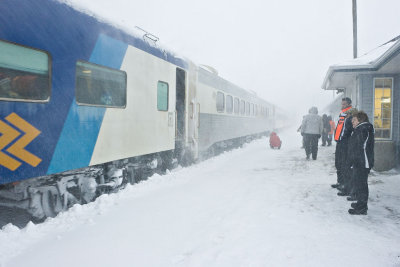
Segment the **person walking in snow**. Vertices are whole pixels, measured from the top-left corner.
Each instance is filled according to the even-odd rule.
[[[326,146],[326,144],[328,140],[328,133],[330,132],[331,128],[329,123],[328,116],[325,114],[323,114],[322,119],[323,124],[322,139],[322,146]]]
[[[317,107],[313,107],[309,109],[309,114],[305,115],[302,122],[301,129],[301,133],[304,138],[306,157],[306,159],[309,159],[312,153],[312,159],[315,160],[317,159],[318,147],[318,140],[321,136],[323,129],[322,117],[318,115],[318,111]]]
[[[327,141],[328,145],[326,146],[331,146],[332,142],[332,139],[333,133],[335,129],[335,125],[334,121],[333,121],[331,116],[328,116],[328,120],[330,125],[330,131],[328,133],[328,137]]]
[[[352,108],[351,104],[352,102],[350,98],[346,97],[347,98],[342,98],[341,106],[342,108],[336,128],[334,134],[334,139],[337,143],[335,153],[335,166],[337,170],[337,183],[330,185],[334,188],[337,188],[342,191],[337,194],[339,195],[348,195],[348,193],[343,191],[346,178],[350,169],[347,158],[348,150],[348,141],[351,135],[353,128],[351,120],[347,120],[348,115],[346,112]]]
[[[349,141],[349,160],[353,170],[353,180],[357,202],[351,204],[352,208],[347,211],[353,215],[363,215],[367,214],[368,207],[367,205],[369,193],[368,184],[368,175],[374,163],[374,126],[369,122],[367,114],[362,111],[353,114],[352,123],[354,130]]]

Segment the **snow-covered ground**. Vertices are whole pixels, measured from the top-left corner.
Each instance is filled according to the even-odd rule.
[[[347,211],[351,203],[336,195],[337,191],[329,186],[337,180],[333,162],[334,147],[320,147],[317,161],[306,161],[304,151],[300,149],[300,136],[293,131],[282,135],[283,145],[282,150],[270,150],[266,140],[257,140],[241,149],[237,149],[190,167],[173,171],[163,176],[155,175],[148,180],[128,188],[117,194],[102,196],[93,203],[83,206],[76,206],[64,213],[39,225],[30,224],[22,230],[9,224],[0,230],[0,266],[41,266],[71,267],[77,266],[296,266],[400,266],[400,175],[394,172],[384,173],[372,173],[369,178],[370,190],[369,212],[367,216],[350,216]]]

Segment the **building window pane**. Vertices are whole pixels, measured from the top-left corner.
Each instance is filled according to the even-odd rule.
[[[225,104],[225,98],[223,93],[221,92],[217,92],[216,105],[218,113],[219,112],[224,112]]]
[[[226,98],[226,112],[230,114],[233,112],[233,97],[229,95],[227,95]]]
[[[391,132],[392,110],[392,79],[384,78],[375,78],[374,93],[374,125],[376,133],[375,137],[379,139],[379,138],[384,139],[391,139]]]
[[[168,111],[169,87],[168,83],[162,81],[158,81],[157,88],[157,109],[160,111]]]
[[[75,89],[77,103],[81,105],[88,105],[108,107],[115,107],[124,108],[126,105],[126,73],[122,71],[82,61],[78,61],[76,64],[76,91]]]
[[[37,101],[39,102],[48,101],[50,96],[50,60],[49,56],[46,52],[6,42],[0,40],[0,99],[4,99],[8,101]]]
[[[240,105],[240,114],[243,115],[245,114],[245,101],[243,100],[241,100]]]
[[[235,114],[239,114],[239,102],[240,104],[239,98],[235,98],[234,101],[234,112]]]

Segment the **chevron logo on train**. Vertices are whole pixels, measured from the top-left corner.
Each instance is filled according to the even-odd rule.
[[[12,171],[14,171],[19,168],[22,164],[24,162],[34,167],[38,166],[42,159],[27,151],[25,147],[33,141],[41,132],[19,116],[15,113],[12,113],[5,118],[5,119],[9,124],[1,120],[0,121],[0,165]],[[11,127],[10,124],[15,127],[16,128]],[[11,157],[10,155],[14,156],[15,158]],[[13,143],[16,139],[17,141]],[[8,145],[13,144],[10,146]]]

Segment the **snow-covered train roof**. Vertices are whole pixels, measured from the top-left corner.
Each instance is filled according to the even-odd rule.
[[[110,26],[116,30],[121,32],[126,35],[141,41],[142,45],[134,46],[145,51],[155,56],[163,59],[185,69],[189,68],[188,67],[188,61],[190,61],[176,52],[159,42],[158,37],[156,41],[149,38],[146,38],[146,36],[155,36],[147,32],[139,27],[128,27],[117,21],[113,20],[109,17],[105,17],[94,12],[83,2],[72,2],[68,0],[51,0],[67,6],[79,12],[87,15],[93,18],[100,23],[102,23]]]
[[[272,104],[260,98],[253,92],[244,89],[228,81],[212,72],[200,67],[199,69],[198,67],[198,78],[199,82],[215,87],[221,90],[236,96],[253,100],[257,100],[261,103],[268,105],[272,105]]]

